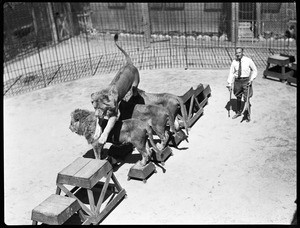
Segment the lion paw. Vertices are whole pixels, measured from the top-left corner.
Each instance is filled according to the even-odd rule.
[[[143,164],[143,162],[141,161],[139,161],[136,163],[137,167],[141,168],[145,166],[147,164]]]
[[[160,151],[161,149],[162,151],[163,147],[162,143],[157,143],[156,146]]]

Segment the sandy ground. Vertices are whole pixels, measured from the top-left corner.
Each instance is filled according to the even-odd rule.
[[[158,172],[152,175],[145,184],[141,181],[133,180],[127,181],[127,174],[133,162],[126,162],[114,173],[121,185],[127,191],[127,196],[109,215],[101,224],[290,224],[295,209],[296,189],[296,88],[277,81],[262,78],[263,69],[259,69],[259,74],[254,83],[254,95],[252,99],[252,119],[250,123],[240,122],[242,118],[234,119],[228,118],[226,106],[229,99],[229,91],[225,88],[228,70],[197,70],[166,69],[162,70],[141,71],[140,88],[150,92],[167,92],[182,95],[191,87],[195,87],[200,83],[209,84],[212,91],[203,115],[190,130],[189,143],[183,141],[179,146],[180,150],[172,148],[174,155],[167,160],[165,165],[166,173],[158,166]],[[106,86],[115,74],[105,74],[73,81],[10,98],[4,98],[4,220],[6,224],[26,225],[31,223],[31,210],[44,200],[51,194],[55,193],[57,173],[91,149],[84,138],[73,133],[68,129],[71,112],[76,108],[85,108],[91,110],[90,94]]]

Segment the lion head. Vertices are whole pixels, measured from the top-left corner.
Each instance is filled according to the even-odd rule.
[[[91,102],[95,110],[95,115],[100,118],[104,118],[104,116],[110,117],[116,115],[117,115],[118,109],[118,94],[117,90],[115,86],[113,86],[108,89],[104,89],[98,92],[94,93],[91,94]]]
[[[94,113],[88,110],[76,109],[71,114],[71,121],[69,127],[70,130],[75,133],[82,136],[86,136],[85,137],[90,145],[94,140],[93,136],[95,132],[96,124],[96,117]]]

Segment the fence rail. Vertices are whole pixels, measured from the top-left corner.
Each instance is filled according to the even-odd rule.
[[[117,71],[124,61],[124,57],[114,45],[113,39],[114,33],[119,33],[119,43],[130,55],[134,63],[139,69],[172,68],[218,68],[229,67],[236,45],[245,47],[245,54],[253,58],[258,67],[265,67],[267,57],[274,53],[282,53],[296,56],[296,2],[278,3],[66,3],[53,3],[49,2],[39,3],[16,3],[12,2],[3,4],[4,16],[4,61],[3,66],[4,96],[11,96],[86,76]]]

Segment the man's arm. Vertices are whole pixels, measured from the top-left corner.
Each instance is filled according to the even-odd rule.
[[[107,139],[109,134],[113,128],[120,115],[120,112],[118,108],[117,113],[117,115],[110,116],[108,120],[107,124],[102,133],[98,141],[102,144],[106,143]]]
[[[98,139],[102,133],[102,129],[99,125],[99,119],[97,116],[96,121],[96,127],[94,135],[94,140]]]
[[[228,89],[231,89],[233,81],[234,81],[234,67],[233,62],[232,62],[229,72],[228,78],[227,81],[228,85],[227,86]]]
[[[108,120],[106,127],[104,128],[103,132],[100,137],[98,141],[99,141],[100,144],[102,144],[106,143],[107,139],[109,134],[113,128],[118,118],[116,117],[118,116],[111,116]]]
[[[257,68],[253,61],[250,59],[249,68],[250,66],[251,72],[250,80],[251,82],[256,78],[257,74]]]

